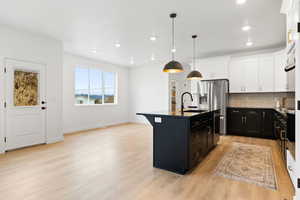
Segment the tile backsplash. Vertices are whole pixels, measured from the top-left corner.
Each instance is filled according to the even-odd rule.
[[[295,107],[295,93],[293,92],[289,92],[285,93],[252,93],[234,94],[230,94],[229,99],[229,106],[234,107],[261,107],[272,108],[276,107],[276,102],[279,101],[280,105],[281,108],[292,109],[296,108]]]

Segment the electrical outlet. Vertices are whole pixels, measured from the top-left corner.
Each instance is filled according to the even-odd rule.
[[[160,117],[155,117],[154,120],[155,123],[162,123],[162,118]]]

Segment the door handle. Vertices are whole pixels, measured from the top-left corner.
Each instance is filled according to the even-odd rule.
[[[41,107],[42,110],[46,110],[46,107]]]
[[[46,102],[44,101],[42,101],[41,104],[46,104]]]

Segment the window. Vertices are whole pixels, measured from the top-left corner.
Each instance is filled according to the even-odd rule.
[[[75,96],[76,104],[90,105],[101,104],[116,104],[116,73],[112,72],[104,72],[100,70],[91,68],[83,68],[77,67],[75,70]]]

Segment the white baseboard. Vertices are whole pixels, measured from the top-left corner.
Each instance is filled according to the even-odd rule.
[[[5,152],[5,146],[4,148],[5,145],[2,141],[0,144],[0,154],[4,154]]]
[[[52,138],[48,138],[46,143],[49,144],[50,144],[63,141],[64,139],[64,137],[62,136],[60,137]]]
[[[129,121],[125,120],[127,121],[120,121],[111,123],[101,124],[97,124],[85,126],[78,127],[72,128],[68,128],[63,130],[63,134],[65,135],[70,134],[76,132],[88,130],[92,129],[103,128],[109,126],[121,124],[125,123],[129,123]]]

